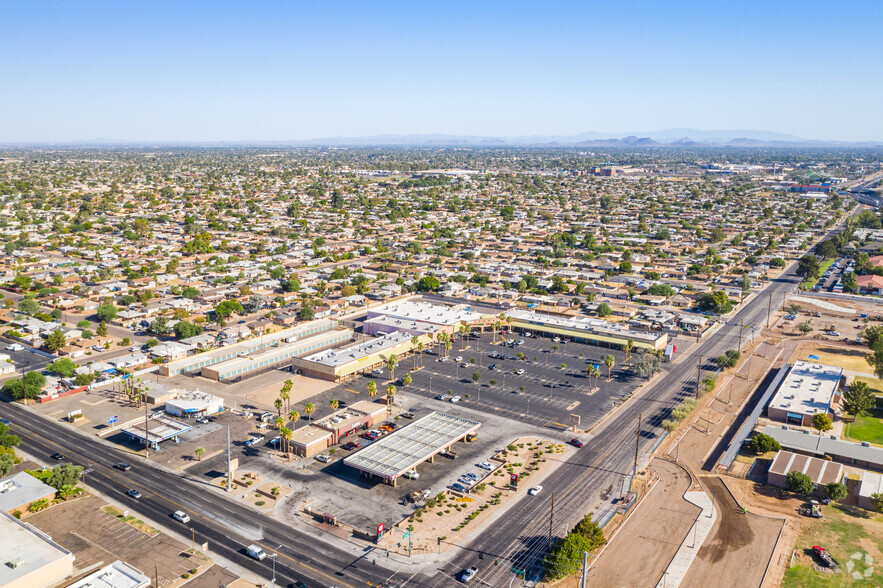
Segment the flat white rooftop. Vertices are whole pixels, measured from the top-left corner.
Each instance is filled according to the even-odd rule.
[[[551,326],[574,331],[581,331],[628,338],[645,341],[655,341],[665,334],[647,331],[638,331],[630,329],[627,325],[621,325],[603,320],[586,317],[578,317],[570,318],[553,315],[543,314],[525,310],[512,310],[507,313],[513,320],[534,324]]]
[[[192,426],[163,415],[154,415],[147,419],[146,430],[149,443],[154,444],[174,437],[192,429]],[[145,421],[140,419],[133,424],[122,429],[124,433],[136,438],[145,440]]]
[[[432,304],[427,302],[407,301],[400,301],[368,310],[368,319],[383,315],[400,319],[413,320],[441,325],[452,325],[462,322],[468,322],[477,320],[485,316],[481,313],[455,308],[441,304]]]
[[[391,479],[396,478],[480,427],[480,422],[445,413],[433,412],[405,426],[382,438],[354,454],[344,459],[345,464],[360,470]]]
[[[67,588],[142,588],[150,585],[151,579],[134,567],[122,561],[117,561],[106,566],[84,578],[72,584]]]
[[[840,382],[843,369],[800,360],[795,362],[791,370],[771,400],[769,407],[789,412],[795,414],[812,416],[817,413],[827,412]]]
[[[396,332],[377,337],[364,342],[339,349],[327,350],[305,357],[304,360],[332,367],[338,367],[391,348],[408,341],[413,337],[409,334]]]
[[[0,587],[18,581],[23,581],[24,577],[62,559],[69,558],[70,564],[65,574],[58,578],[57,581],[71,573],[73,560],[72,553],[58,545],[46,534],[29,524],[17,520],[6,512],[0,512]]]

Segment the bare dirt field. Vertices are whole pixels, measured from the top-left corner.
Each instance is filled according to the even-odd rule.
[[[685,587],[705,588],[710,585],[710,578],[726,578],[726,585],[731,588],[743,587],[752,588],[760,586],[776,542],[783,525],[783,520],[750,513],[745,514],[732,498],[721,480],[717,477],[705,477],[701,480],[714,500],[718,515],[718,520],[704,543],[681,585]]]
[[[823,342],[806,341],[801,343],[796,352],[792,357],[796,359],[808,360],[809,355],[815,355],[819,357],[818,362],[823,364],[861,372],[871,372],[872,369],[865,359],[869,354],[866,347],[830,344]]]
[[[659,475],[657,483],[622,526],[620,531],[612,540],[593,568],[592,585],[607,586],[654,587],[657,583],[693,524],[700,509],[682,498],[691,485],[691,477],[682,468],[668,461],[655,459],[649,467]],[[627,561],[640,562],[640,565],[622,565]]]

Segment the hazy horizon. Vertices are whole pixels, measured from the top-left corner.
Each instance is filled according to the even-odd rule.
[[[568,135],[592,132],[621,136],[643,129],[756,129],[814,140],[852,142],[882,141],[883,63],[877,56],[871,41],[883,26],[883,13],[872,1],[835,5],[819,2],[742,3],[735,8],[683,0],[671,3],[501,3],[425,5],[385,2],[341,6],[271,2],[245,6],[235,2],[122,4],[108,2],[39,4],[17,3],[4,7],[7,34],[0,41],[5,60],[0,115],[0,143],[192,143],[295,142],[337,137],[431,134],[501,137]]]

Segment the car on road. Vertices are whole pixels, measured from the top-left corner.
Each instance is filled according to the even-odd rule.
[[[59,461],[66,459],[64,455],[60,453],[56,452],[50,456],[51,459]]]
[[[584,446],[583,442],[578,439],[575,438],[570,440],[570,444],[577,448],[581,448]]]
[[[476,567],[472,567],[463,570],[460,575],[459,579],[463,584],[468,583],[474,578],[478,571]]]
[[[315,457],[316,460],[322,463],[326,463],[330,462],[331,458],[329,455],[323,454]]]
[[[518,375],[522,375],[526,372],[525,371],[524,369],[517,369],[516,371],[515,369],[515,374]]]
[[[528,492],[528,494],[533,496],[538,494],[542,491],[543,487],[539,485],[538,486],[532,487]]]
[[[463,493],[468,492],[468,488],[465,486],[459,483],[454,483],[450,486],[452,490]]]
[[[445,394],[440,394],[436,396],[435,399],[441,401],[447,400],[449,397],[449,395]]]
[[[134,489],[130,489],[125,493],[129,496],[135,499],[140,499],[142,495],[138,490]]]
[[[414,480],[419,479],[420,475],[416,470],[409,470],[404,473],[403,476],[408,479],[412,479]]]
[[[127,463],[123,462],[121,462],[114,464],[114,468],[119,470],[122,471],[128,471],[131,469],[131,465]]]
[[[11,426],[11,422],[8,419],[4,418],[0,418],[0,424],[6,425],[7,426]]]
[[[493,465],[489,462],[485,461],[478,464],[477,463],[477,467],[484,469],[489,471],[493,469]]]
[[[264,436],[256,436],[258,437],[253,437],[248,440],[245,444],[247,447],[251,447],[263,441],[264,441]]]
[[[182,511],[177,511],[171,516],[176,520],[182,523],[189,523],[190,519],[189,515]]]
[[[252,544],[246,548],[246,553],[251,557],[259,561],[264,560],[267,556],[263,549],[256,545]]]

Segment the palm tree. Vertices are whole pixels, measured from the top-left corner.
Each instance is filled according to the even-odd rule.
[[[390,380],[394,380],[394,371],[398,364],[398,359],[395,354],[391,354],[387,359],[386,364],[387,369],[389,370],[391,375]]]
[[[293,434],[293,430],[286,427],[282,427],[280,431],[280,435],[285,442],[285,447],[286,447],[285,451],[286,453],[290,452],[290,441]]]
[[[499,320],[492,322],[493,340],[494,344],[496,341],[497,331],[501,329],[502,327],[502,322]]]
[[[197,457],[199,461],[201,461],[201,457],[205,454],[206,450],[202,447],[199,447],[195,448],[194,452]]]
[[[631,353],[633,349],[634,344],[633,340],[629,339],[623,347],[623,349],[626,355],[625,359],[625,363],[628,364],[630,359]]]
[[[394,397],[396,393],[396,387],[390,383],[386,388],[388,410],[391,411],[392,405],[393,400],[394,402]]]
[[[597,381],[601,374],[600,369],[596,367],[593,364],[592,369],[592,374],[591,374],[594,379],[594,384],[593,388],[597,388]]]
[[[304,409],[304,413],[307,414],[309,419],[311,420],[311,416],[315,411],[315,407],[313,403],[309,402],[305,404]]]
[[[277,416],[274,420],[274,423],[277,430],[280,430],[285,423],[285,419],[281,416]]]
[[[420,367],[422,367],[423,361],[423,357],[424,343],[420,340],[417,344],[417,349],[420,356]]]
[[[373,398],[376,396],[377,392],[377,388],[376,383],[372,380],[368,382],[367,386],[367,390],[370,397]]]
[[[447,338],[444,343],[445,353],[445,357],[447,357],[449,352],[452,348],[453,344],[450,338]]]
[[[604,362],[608,370],[608,382],[611,378],[611,372],[612,368],[615,364],[615,356],[609,354],[604,357]]]
[[[461,337],[461,350],[466,348],[464,341],[468,341],[469,328],[466,324],[462,324],[458,327],[458,331]]]
[[[282,410],[283,402],[282,398],[277,398],[274,402],[274,406],[277,410],[280,417],[281,416]]]
[[[336,399],[332,399],[329,404],[329,405],[331,409],[336,411],[338,409],[339,405],[339,401]]]
[[[280,397],[286,402],[286,410],[290,410],[290,393],[293,387],[293,383],[291,379],[286,379],[283,384],[283,386],[280,393]]]
[[[412,348],[412,353],[416,349],[419,343],[419,338],[416,336],[412,336],[410,340]],[[413,354],[414,365],[413,369],[417,369],[417,354],[415,351]]]
[[[289,410],[288,417],[292,424],[292,428],[296,428],[296,423],[298,422],[300,417],[300,413],[296,410]]]

